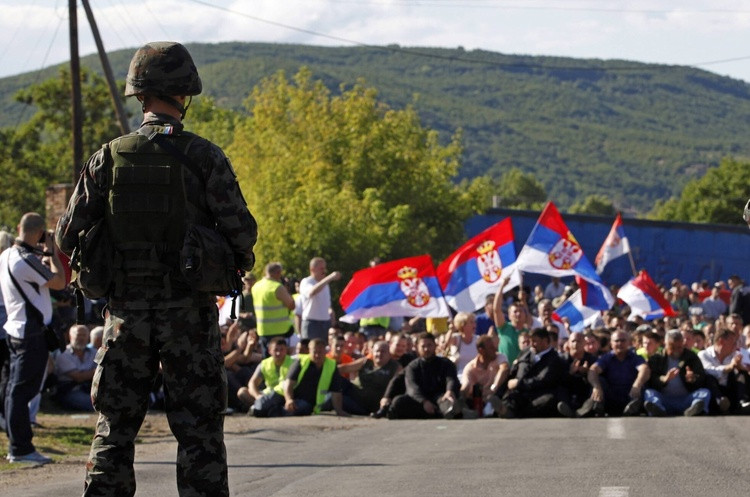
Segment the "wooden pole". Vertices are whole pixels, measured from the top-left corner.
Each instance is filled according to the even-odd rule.
[[[122,134],[128,134],[130,131],[125,111],[120,98],[106,52],[105,52],[102,40],[91,8],[88,0],[81,0],[83,6],[96,44],[99,56],[112,100],[114,105],[115,111]]]
[[[70,63],[71,81],[72,117],[71,121],[73,137],[73,184],[77,182],[82,166],[83,159],[82,126],[83,118],[80,73],[80,65],[78,43],[77,16],[77,4],[76,0],[69,0],[69,34],[71,59]]]

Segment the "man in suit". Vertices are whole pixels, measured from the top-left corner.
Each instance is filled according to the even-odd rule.
[[[531,331],[531,347],[522,353],[512,366],[506,392],[502,399],[495,397],[490,400],[496,412],[499,416],[507,418],[518,417],[534,417],[551,416],[557,414],[556,405],[557,393],[565,373],[565,367],[554,347],[552,346],[549,332],[544,328],[538,328]]]

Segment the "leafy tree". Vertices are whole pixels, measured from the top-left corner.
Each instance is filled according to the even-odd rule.
[[[17,128],[8,128],[0,131],[0,168],[3,172],[4,184],[0,194],[0,225],[15,226],[23,213],[30,211],[44,212],[44,193],[48,186],[57,183],[69,183],[73,181],[73,173],[70,89],[70,77],[67,69],[61,69],[57,77],[19,91],[15,97],[17,101],[35,105],[38,109],[30,120]],[[84,68],[81,73],[83,112],[83,133],[84,155],[86,158],[104,143],[120,134],[106,83],[103,78]]]
[[[750,191],[750,162],[725,158],[717,168],[710,169],[703,177],[692,181],[687,184],[679,198],[672,198],[664,202],[657,203],[649,217],[653,219],[707,223],[744,224],[742,217],[742,211]]]
[[[501,176],[499,183],[499,187],[500,205],[507,208],[526,209],[541,209],[547,199],[547,195],[543,185],[530,173],[525,173],[517,168],[512,168]]]
[[[451,180],[457,175],[461,150],[456,134],[448,145],[440,145],[437,132],[423,128],[414,108],[395,110],[377,101],[377,91],[360,82],[334,96],[320,81],[314,81],[309,70],[303,68],[289,81],[283,72],[260,82],[245,103],[251,115],[237,126],[233,144],[228,149],[249,205],[259,223],[259,238],[256,253],[259,266],[276,259],[282,261],[291,273],[306,274],[309,259],[316,255],[325,257],[346,274],[366,266],[370,258],[394,259],[428,252],[438,260],[453,250],[463,237],[463,222],[471,213],[483,211],[490,204],[486,180],[456,186]]]
[[[594,194],[586,197],[583,201],[576,203],[569,208],[568,212],[576,214],[589,214],[610,216],[616,214],[616,210],[611,200],[602,195]]]

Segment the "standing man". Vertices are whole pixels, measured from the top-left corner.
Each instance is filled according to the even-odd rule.
[[[328,330],[332,323],[331,297],[329,283],[341,279],[341,273],[337,271],[327,275],[327,268],[326,261],[320,257],[315,257],[309,262],[310,275],[302,280],[300,284],[300,290],[303,308],[302,312],[301,337],[311,339],[318,338],[326,342],[328,337]]]
[[[252,296],[257,324],[257,333],[259,337],[264,359],[269,357],[268,346],[271,339],[281,336],[288,337],[293,333],[293,325],[289,311],[295,310],[295,303],[287,289],[282,283],[282,265],[277,262],[271,262],[266,265],[263,278],[252,286]]]
[[[532,317],[522,302],[515,302],[508,307],[509,322],[507,321],[502,309],[503,295],[503,291],[509,280],[509,277],[505,277],[502,282],[495,295],[493,312],[495,323],[495,329],[499,340],[498,351],[507,357],[508,361],[512,365],[521,352],[518,337],[524,331],[528,332]]]
[[[66,285],[66,278],[54,237],[46,232],[44,219],[38,213],[28,213],[23,215],[18,227],[19,236],[12,247],[4,251],[0,257],[0,286],[8,318],[4,325],[10,356],[10,374],[6,392],[4,412],[9,444],[9,462],[14,463],[46,464],[53,460],[36,451],[32,441],[33,436],[30,421],[28,404],[40,391],[49,355],[43,328],[50,324],[52,319],[52,305],[49,290],[62,290]],[[42,255],[50,263],[48,268],[40,258]]]
[[[105,325],[104,344],[96,356],[97,367],[92,386],[92,400],[99,417],[86,471],[84,496],[133,496],[136,488],[133,466],[135,439],[146,414],[148,394],[161,365],[166,395],[166,409],[170,427],[178,442],[176,472],[179,495],[204,496],[229,496],[226,455],[223,437],[223,413],[227,400],[227,381],[220,348],[221,341],[215,297],[211,293],[193,288],[181,271],[196,268],[191,264],[180,267],[180,255],[188,225],[218,231],[228,242],[239,270],[251,270],[254,260],[252,249],[258,236],[256,223],[246,206],[231,164],[219,147],[194,134],[183,131],[182,120],[192,97],[202,92],[202,83],[190,54],[180,43],[157,42],[144,45],[134,53],[126,80],[125,96],[136,96],[145,112],[140,129],[106,144],[88,160],[56,233],[62,250],[70,254],[78,243],[78,234],[104,219],[115,250],[114,279],[108,295],[109,316]]]

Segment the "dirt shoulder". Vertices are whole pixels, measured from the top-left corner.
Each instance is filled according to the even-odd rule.
[[[45,414],[40,413],[37,418],[40,427],[35,428],[35,443],[40,451],[54,459],[54,463],[39,467],[20,465],[0,464],[0,488],[12,488],[16,486],[27,486],[30,478],[40,482],[50,481],[75,472],[81,473],[81,485],[83,485],[84,469],[88,453],[88,449],[97,419],[97,415]],[[260,419],[238,414],[225,417],[225,438],[244,435],[263,430],[283,431],[291,434],[304,432],[349,429],[378,421],[360,417],[339,418],[328,414],[304,417]],[[159,412],[148,414],[139,433],[136,446],[136,462],[141,459],[148,459],[165,451],[165,445],[175,443],[168,425],[166,414]],[[3,445],[0,451],[4,456],[7,452],[7,439],[2,433],[0,440]],[[56,438],[66,438],[65,443],[56,443]]]

